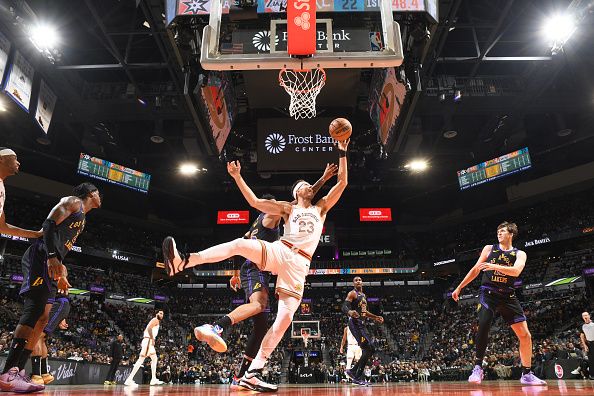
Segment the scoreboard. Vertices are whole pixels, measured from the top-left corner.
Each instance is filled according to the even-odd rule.
[[[457,172],[460,189],[463,190],[502,177],[525,170],[531,167],[531,161],[528,148],[524,148],[463,170]]]
[[[80,156],[77,173],[83,175],[132,189],[144,193],[148,193],[151,175],[141,172],[101,159],[91,156],[87,154],[81,153]]]

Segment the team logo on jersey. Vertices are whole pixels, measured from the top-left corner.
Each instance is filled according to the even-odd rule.
[[[254,290],[262,288],[262,286],[260,282],[257,282],[254,287]]]
[[[32,286],[38,286],[42,284],[43,284],[43,278],[41,277],[37,277],[37,279],[33,282]]]
[[[303,285],[299,283],[297,284],[295,284],[295,290],[299,292],[303,290]]]

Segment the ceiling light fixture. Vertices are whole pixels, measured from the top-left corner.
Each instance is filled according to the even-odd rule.
[[[30,28],[29,35],[30,40],[39,51],[42,52],[48,51],[56,48],[59,42],[59,38],[58,33],[56,28],[47,24],[43,23],[34,26]]]
[[[422,172],[428,169],[428,163],[426,160],[420,159],[416,159],[418,160],[413,160],[403,167],[413,172]]]
[[[569,13],[558,13],[548,18],[543,24],[542,33],[545,38],[551,47],[551,53],[555,55],[563,50],[564,45],[577,30],[577,25],[575,16]]]

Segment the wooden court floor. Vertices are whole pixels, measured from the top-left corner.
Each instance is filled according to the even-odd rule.
[[[281,385],[278,391],[269,395],[300,396],[326,396],[330,395],[353,396],[425,395],[462,396],[554,396],[560,395],[578,396],[594,395],[594,381],[584,380],[549,380],[547,386],[537,387],[523,386],[517,381],[486,381],[479,386],[461,382],[405,383],[375,384],[369,387],[358,387],[351,385]],[[251,395],[257,392],[237,391],[231,392],[226,385],[175,385],[151,386],[145,385],[134,388],[121,386],[85,385],[75,386],[59,385],[53,386],[49,385],[43,394],[56,396],[79,395],[118,395],[129,396],[186,395],[195,394],[214,396],[231,394],[236,395]]]

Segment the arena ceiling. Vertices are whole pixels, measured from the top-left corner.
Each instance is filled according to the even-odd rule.
[[[594,57],[592,16],[588,13],[563,52],[553,57],[540,32],[543,20],[556,9],[587,5],[585,1],[498,0],[440,0],[440,24],[429,27],[430,37],[412,35],[405,68],[411,86],[404,114],[400,118],[393,143],[383,149],[376,143],[364,97],[356,98],[356,106],[348,106],[339,100],[321,103],[326,115],[347,115],[359,129],[354,136],[349,196],[357,200],[362,192],[373,193],[377,205],[397,202],[419,213],[438,216],[447,205],[458,204],[464,199],[457,194],[455,171],[528,145],[536,165],[530,173],[515,177],[515,181],[532,178],[591,160],[593,151]],[[24,171],[72,184],[77,183],[76,166],[79,152],[86,152],[154,175],[150,196],[128,211],[143,216],[151,212],[160,217],[177,218],[196,208],[212,208],[220,204],[220,197],[240,204],[240,197],[224,193],[233,187],[208,133],[208,124],[185,89],[187,42],[165,27],[163,0],[11,0],[0,5],[0,28],[33,62],[37,71],[56,91],[59,101],[47,142],[39,142],[40,132],[31,117],[9,102],[7,112],[0,114],[1,139],[18,150]],[[254,88],[246,95],[238,88],[242,108],[226,146],[226,159],[246,158],[254,148],[257,119],[280,112]],[[39,18],[57,24],[62,40],[60,57],[52,64],[33,49],[23,27]],[[254,165],[244,161],[246,178],[259,191],[285,192],[297,175],[258,175]],[[175,172],[181,160],[194,159],[209,171],[193,179],[184,179]],[[428,172],[417,176],[403,170],[403,164],[415,157],[427,158],[432,166]],[[137,193],[109,188],[114,199],[108,206],[117,211],[122,201],[136,199]],[[257,86],[253,73],[233,78],[238,87],[245,86],[246,76]],[[416,28],[418,20],[399,16],[401,24]],[[363,71],[359,74],[361,85],[369,84],[370,74]],[[484,187],[483,195],[500,195],[496,187]],[[453,96],[460,89],[463,100],[454,104]],[[165,140],[159,144],[150,141],[155,134]],[[456,137],[446,138],[446,131],[456,131]],[[332,98],[332,86],[325,93]]]

